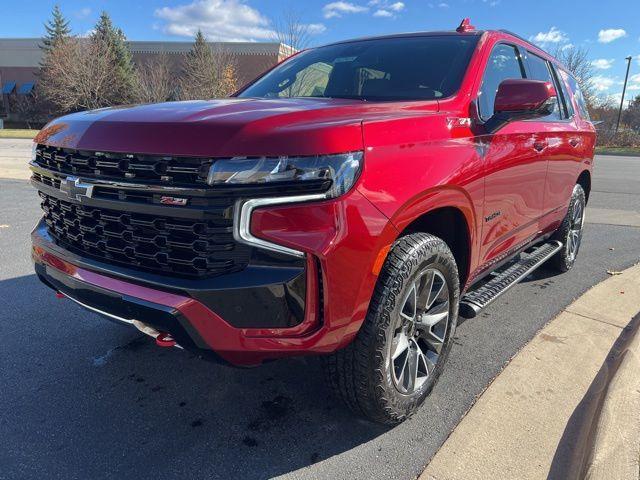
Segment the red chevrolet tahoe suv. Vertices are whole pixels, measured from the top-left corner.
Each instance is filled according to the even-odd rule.
[[[458,316],[470,317],[545,261],[562,271],[571,269],[579,249],[591,179],[595,134],[576,80],[556,59],[516,35],[503,31],[477,31],[466,20],[456,31],[403,34],[340,42],[295,54],[227,99],[168,103],[80,112],[52,121],[36,138],[31,167],[45,216],[32,233],[34,265],[39,278],[59,295],[119,322],[133,324],[163,346],[177,346],[235,365],[250,366],[286,356],[322,354],[329,383],[354,411],[376,421],[392,424],[402,421],[419,407],[440,375],[452,343]]]

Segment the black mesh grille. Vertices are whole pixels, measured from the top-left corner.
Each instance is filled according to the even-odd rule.
[[[37,149],[35,162],[42,167],[65,174],[85,176],[85,177],[178,184],[205,187],[209,168],[214,160],[210,158],[203,158],[160,156],[82,151],[39,145]]]
[[[128,267],[161,273],[191,277],[202,277],[238,271],[247,266],[250,254],[249,247],[235,242],[232,231],[233,227],[231,219],[200,220],[182,219],[97,208],[67,202],[40,192],[44,217],[48,231],[58,245],[70,251],[115,263],[124,264]]]

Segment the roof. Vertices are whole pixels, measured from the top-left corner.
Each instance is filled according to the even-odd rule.
[[[397,38],[419,37],[438,36],[479,36],[486,32],[483,30],[474,30],[466,32],[446,31],[427,31],[411,32],[391,34],[376,36],[359,37],[357,38],[339,41],[328,44],[329,45],[335,45],[354,42],[375,40]]]
[[[0,38],[0,67],[39,67],[42,57],[42,51],[40,47],[43,39],[37,38]],[[277,42],[208,42],[212,48],[219,48],[224,51],[237,55],[270,55],[279,56],[288,55],[290,47]],[[137,54],[154,53],[183,54],[189,51],[193,45],[193,41],[128,41],[132,53]]]

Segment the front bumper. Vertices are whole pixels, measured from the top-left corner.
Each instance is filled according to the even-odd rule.
[[[397,233],[388,220],[355,189],[341,200],[258,209],[253,215],[252,233],[266,240],[305,252],[304,258],[276,266],[266,258],[258,259],[242,271],[204,280],[174,278],[131,270],[76,255],[56,245],[42,222],[32,231],[33,257],[37,274],[44,283],[85,306],[121,320],[137,320],[170,334],[183,348],[217,356],[229,363],[245,366],[257,365],[264,361],[288,356],[332,352],[346,345],[353,339],[364,320],[375,282],[385,254]]]

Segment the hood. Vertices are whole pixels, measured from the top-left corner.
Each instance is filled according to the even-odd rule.
[[[52,121],[40,132],[34,141],[47,145],[81,150],[180,156],[264,156],[329,154],[363,149],[361,125],[365,118],[375,118],[391,114],[390,105],[352,100],[308,98],[284,99],[269,99],[234,98],[206,101],[191,101],[109,108],[71,114]],[[421,110],[437,111],[437,102],[429,102],[433,105],[422,105]],[[399,111],[396,103],[394,116]]]

